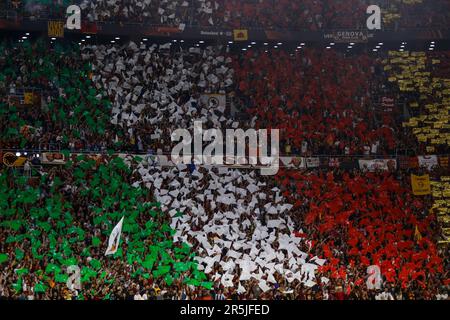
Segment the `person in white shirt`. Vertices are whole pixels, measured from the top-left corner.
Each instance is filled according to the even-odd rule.
[[[376,296],[375,297],[376,300],[394,300],[394,298],[391,293],[387,291],[387,289],[386,288],[384,292],[382,292]]]

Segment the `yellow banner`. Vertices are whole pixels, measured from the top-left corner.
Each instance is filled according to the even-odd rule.
[[[24,95],[24,104],[28,105],[33,104],[34,98],[34,94],[31,92],[25,92]]]
[[[431,194],[431,187],[430,182],[429,175],[427,175],[417,176],[412,174],[411,177],[412,190],[414,195],[426,195]]]
[[[23,166],[26,160],[26,157],[19,157],[14,154],[10,152],[8,152],[3,155],[3,164],[9,167],[16,167]]]
[[[56,37],[63,38],[64,36],[64,22],[62,21],[48,21],[48,36],[51,37]]]
[[[247,41],[248,39],[248,30],[246,29],[234,29],[233,33],[235,42],[236,41]]]

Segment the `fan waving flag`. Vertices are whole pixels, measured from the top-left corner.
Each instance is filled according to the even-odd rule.
[[[116,253],[118,249],[118,245],[119,245],[124,217],[122,217],[122,218],[117,225],[113,229],[109,238],[108,247],[106,251],[105,255],[111,255]]]

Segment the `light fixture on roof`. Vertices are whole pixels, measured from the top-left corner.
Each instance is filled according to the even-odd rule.
[[[333,41],[331,44],[330,42],[330,46],[334,46],[335,44]]]
[[[355,45],[355,43],[351,42],[350,44],[351,46]]]
[[[278,42],[277,45],[282,45],[282,43],[280,42]]]
[[[254,45],[257,43],[253,41],[252,40],[251,44]]]
[[[403,49],[399,49],[400,52],[403,52],[405,50]]]
[[[27,39],[27,37],[25,36],[23,36],[22,39]]]
[[[430,47],[429,50],[432,51],[435,49],[432,47]]]
[[[326,49],[331,49],[331,46],[327,46]]]
[[[85,42],[85,39],[82,39],[81,42]]]
[[[53,37],[50,39],[53,40],[53,41],[57,39]]]
[[[29,36],[31,34],[27,32],[27,33],[24,34],[27,36]]]
[[[383,42],[379,42],[378,45],[381,45],[379,46],[383,45]]]
[[[302,47],[301,46],[297,46],[297,49],[301,49]]]
[[[228,41],[228,44],[233,44],[233,41]]]
[[[202,44],[205,42],[202,40],[200,40],[199,43]]]
[[[180,40],[181,44],[182,43],[186,42],[184,40]]]
[[[376,52],[379,50],[376,48],[374,48],[373,51]]]
[[[275,45],[274,48],[277,49],[279,47]]]
[[[201,45],[197,44],[194,46],[198,47]]]
[[[16,152],[16,156],[19,157],[21,156],[21,153],[20,152]]]
[[[251,48],[253,46],[249,45],[248,44],[248,48]]]
[[[147,41],[148,39],[147,38],[143,38],[142,41]]]
[[[269,44],[266,42],[263,44],[266,46]]]
[[[177,41],[177,39],[172,39],[174,40],[172,41],[176,43]]]
[[[115,43],[115,41],[113,40],[111,40],[111,43]]]
[[[120,40],[120,37],[115,37],[115,40]]]
[[[303,46],[306,44],[304,43],[299,44],[302,46]]]
[[[353,48],[350,44],[347,48],[349,49]]]
[[[246,48],[242,48],[242,51],[246,51],[248,49]]]
[[[374,48],[378,49],[382,47],[381,46],[378,45]]]
[[[92,37],[90,35],[86,35],[86,39],[90,39]]]
[[[430,44],[430,47],[435,47],[435,44]]]
[[[78,45],[81,45],[81,42],[79,42]]]

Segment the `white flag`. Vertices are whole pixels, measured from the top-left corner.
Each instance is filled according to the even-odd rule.
[[[108,247],[106,251],[105,255],[111,255],[116,253],[118,249],[118,245],[119,245],[124,217],[122,217],[122,218],[112,231],[109,238]]]

